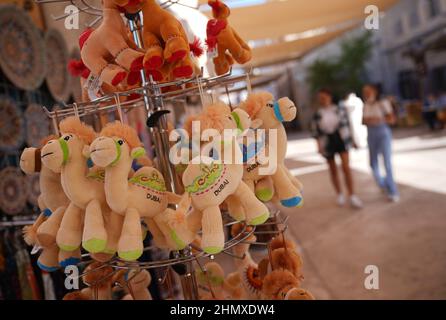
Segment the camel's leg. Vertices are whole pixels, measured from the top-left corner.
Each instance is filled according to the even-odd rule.
[[[189,52],[189,45],[185,39],[183,38],[182,33],[179,27],[179,24],[173,24],[169,21],[170,22],[161,24],[160,29],[161,35],[165,43],[164,54],[164,59],[171,63],[180,60],[184,59]]]
[[[154,217],[154,219],[162,231],[166,239],[170,249],[175,250],[181,250],[183,249],[194,240],[196,233],[191,231],[188,227],[187,220],[187,216],[185,212],[181,212],[181,209],[174,210],[169,208],[167,208],[164,212]]]
[[[125,214],[124,221],[120,238],[118,244],[118,256],[124,260],[133,261],[137,259],[142,255],[143,251],[142,233],[140,220],[140,216],[137,210],[133,208],[128,208]]]
[[[243,64],[247,62],[251,59],[252,55],[250,47],[245,43],[237,33],[236,31],[232,29],[232,30],[234,37],[234,41],[230,41],[229,44],[228,49],[232,56],[239,64]]]
[[[272,177],[274,183],[274,187],[278,197],[282,205],[286,207],[297,207],[302,205],[303,200],[302,196],[300,192],[294,185],[289,178],[286,172],[286,168],[282,165],[278,165],[276,173]]]
[[[81,56],[82,60],[87,67],[96,76],[98,76],[101,81],[115,87],[121,83],[125,79],[127,75],[127,71],[123,68],[117,65],[113,64],[109,64],[105,58],[101,56],[97,56],[96,52],[92,51],[88,45],[92,45],[90,43],[86,42],[81,52]]]
[[[190,57],[186,56],[185,58],[176,62],[173,66],[172,71],[172,75],[174,79],[179,78],[190,77],[193,75],[194,69],[194,65]]]
[[[80,248],[70,252],[69,251],[59,250],[58,261],[59,261],[59,265],[64,268],[67,266],[72,265],[77,265],[80,261],[81,263],[81,253]]]
[[[159,248],[164,249],[168,248],[168,244],[164,234],[163,233],[161,229],[157,223],[153,218],[145,218],[144,221],[146,222],[148,229],[152,236],[152,240],[155,245]]]
[[[260,201],[266,202],[270,201],[273,197],[274,193],[274,185],[271,177],[269,176],[265,176],[256,182],[255,187],[255,194]]]
[[[215,71],[217,75],[221,75],[226,73],[229,72],[231,66],[233,65],[234,61],[232,57],[228,54],[226,52],[226,47],[222,46],[223,45],[218,45],[218,56],[213,59],[214,67],[215,67]]]
[[[216,206],[211,206],[203,210],[202,223],[202,238],[201,242],[202,248],[206,253],[212,254],[216,254],[222,251],[224,247],[224,233],[222,219],[220,210],[217,204]]]
[[[145,69],[159,69],[163,66],[164,60],[163,53],[163,49],[157,36],[150,32],[146,31],[143,34],[143,41],[145,50],[146,50],[144,58],[143,63]]]
[[[102,252],[105,250],[107,242],[107,233],[101,208],[101,206],[98,200],[94,199],[87,204],[85,212],[84,229],[82,243],[83,248],[89,252],[94,253]]]
[[[167,81],[168,81],[169,75],[169,74],[171,71],[171,65],[165,64],[160,68],[156,69],[146,69],[145,72],[148,77],[151,76],[152,76],[153,80],[158,82]]]
[[[125,69],[129,71],[138,71],[142,69],[143,65],[144,53],[140,52],[129,47],[123,36],[117,35],[117,36],[104,42],[106,48],[115,59],[116,63]]]
[[[269,215],[269,211],[267,207],[262,202],[257,199],[255,195],[243,181],[241,181],[234,195],[238,197],[245,210],[246,216],[246,220],[247,224],[252,225],[258,225],[264,223],[268,219]]]
[[[288,168],[284,167],[285,171],[293,185],[301,192],[303,191],[303,185],[300,180],[296,177],[292,175]]]
[[[118,242],[120,237],[124,219],[124,216],[111,211],[105,225],[107,232],[107,244],[104,253],[113,255],[117,252]]]
[[[58,256],[59,250],[58,246],[55,244],[51,246],[42,250],[38,259],[37,263],[40,269],[41,269],[48,272],[52,272],[58,270],[59,268]]]
[[[106,67],[101,70],[98,74],[101,81],[114,87],[118,86],[125,80],[128,75],[127,71],[121,67],[117,65],[113,64],[107,64]]]
[[[43,222],[37,230],[37,239],[39,243],[42,247],[48,247],[54,245],[58,231],[66,209],[65,207],[59,207],[51,214],[47,220]]]
[[[71,203],[70,203],[63,216],[56,238],[57,245],[63,250],[68,251],[73,251],[79,248],[82,238],[83,217],[82,210],[78,207]]]
[[[239,221],[243,221],[247,218],[246,217],[245,211],[239,199],[239,198],[234,195],[229,195],[231,196],[227,197],[225,201],[227,205],[229,214],[234,220]]]
[[[197,234],[200,229],[201,229],[202,225],[201,226],[202,221],[202,217],[203,213],[200,210],[194,209],[188,213],[186,219],[188,228],[192,233]]]

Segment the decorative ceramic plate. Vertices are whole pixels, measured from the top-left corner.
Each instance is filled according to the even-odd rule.
[[[36,207],[38,207],[38,198],[40,194],[40,186],[39,177],[40,177],[39,173],[34,173],[36,174],[28,175],[26,176],[26,180],[28,191],[28,197],[27,199],[29,203]]]
[[[13,84],[21,89],[28,90],[33,90],[38,88],[43,82],[46,70],[46,62],[44,42],[42,37],[39,31],[30,18],[25,12],[14,5],[0,5],[0,66],[6,76]]]
[[[26,206],[26,202],[28,197],[28,191],[25,177],[19,168],[9,166],[5,168],[0,171],[0,209],[7,214],[11,215],[15,215],[19,214],[23,212]]]
[[[10,99],[4,96],[0,96],[0,150],[11,150],[19,148],[23,142],[24,138],[24,125],[23,116],[21,111],[17,105]]]
[[[79,103],[82,102],[82,89],[80,81],[81,77],[74,77],[70,75],[70,83],[71,93],[75,102]],[[73,50],[70,55],[70,59],[80,60],[80,54],[78,49],[73,49]]]
[[[67,101],[71,93],[70,84],[70,76],[67,69],[67,66],[69,59],[67,48],[63,37],[60,32],[54,29],[49,29],[45,35],[45,43],[47,58],[47,67],[46,82],[51,94],[56,101]]]
[[[50,134],[50,122],[48,118],[43,111],[40,105],[32,103],[27,108],[24,114],[26,122],[26,142],[28,146],[35,147],[39,147],[41,140]]]

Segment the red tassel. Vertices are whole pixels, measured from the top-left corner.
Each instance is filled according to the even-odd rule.
[[[84,78],[87,78],[90,72],[90,70],[86,67],[82,61],[82,60],[71,59],[68,63],[67,68],[70,73],[73,77],[78,77],[80,76]]]
[[[199,38],[195,37],[193,42],[189,44],[190,48],[190,50],[194,56],[198,58],[199,57],[203,54],[204,50],[203,50],[201,42]]]

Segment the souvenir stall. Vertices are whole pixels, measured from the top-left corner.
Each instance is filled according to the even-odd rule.
[[[45,81],[45,98],[32,99],[23,111],[5,96],[0,99],[1,117],[0,141],[3,159],[0,182],[1,234],[0,293],[2,299],[129,300],[180,299],[315,299],[304,287],[301,260],[296,244],[286,237],[287,216],[279,211],[281,207],[303,209],[302,185],[284,165],[287,141],[284,124],[295,119],[299,111],[292,100],[253,88],[261,79],[248,72],[233,72],[233,66],[246,64],[252,59],[252,50],[231,25],[231,10],[222,0],[208,0],[212,16],[206,24],[206,39],[194,38],[169,7],[184,5],[179,1],[129,0],[103,0],[100,7],[87,0],[36,0],[39,5],[50,6],[61,2],[76,5],[80,15],[90,16],[90,23],[79,36],[79,46],[70,52],[59,32],[52,29],[46,30],[43,37],[29,17],[14,5],[6,5],[0,11],[0,22],[8,26],[1,51],[27,61],[23,65],[12,59],[0,59],[2,71],[13,84],[25,90],[34,90]],[[63,286],[71,266],[79,271],[79,287],[64,287],[56,294],[55,284]],[[272,170],[261,156],[276,159]],[[242,99],[232,99],[243,88],[248,94]],[[253,246],[265,249],[252,255]],[[30,45],[37,54],[27,54]],[[11,282],[28,284],[19,288]]]

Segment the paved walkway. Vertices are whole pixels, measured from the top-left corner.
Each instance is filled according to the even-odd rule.
[[[336,207],[335,195],[329,180],[327,168],[323,158],[317,154],[314,141],[306,136],[290,136],[287,164],[305,185],[305,204],[303,209],[283,210],[290,216],[288,233],[299,245],[304,261],[305,280],[302,286],[310,290],[319,299],[446,299],[446,132],[432,135],[423,129],[398,130],[394,134],[394,166],[396,179],[401,193],[401,200],[398,204],[389,203],[375,185],[369,170],[367,150],[355,150],[351,155],[357,192],[364,202],[365,208],[361,210]],[[379,270],[379,290],[365,290],[364,283],[366,276],[364,270],[367,265],[376,265]],[[266,254],[256,251],[256,256]]]
[[[369,170],[367,150],[352,151],[352,162],[356,187],[358,193],[365,203],[365,208],[359,211],[348,208],[340,208],[335,205],[335,196],[329,181],[327,169],[322,159],[316,152],[314,142],[311,138],[290,139],[288,160],[291,167],[305,185],[305,207],[300,210],[283,210],[290,215],[289,226],[290,234],[301,246],[305,267],[305,281],[303,286],[309,289],[320,299],[446,299],[446,132],[438,134],[431,134],[422,129],[398,130],[394,135],[394,167],[396,179],[401,193],[401,202],[396,204],[389,203],[375,185]],[[364,283],[365,275],[364,270],[367,265],[376,265],[379,269],[379,290],[365,290]]]

